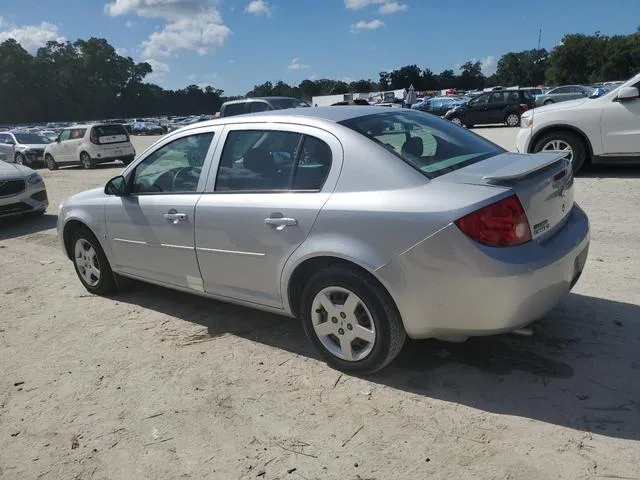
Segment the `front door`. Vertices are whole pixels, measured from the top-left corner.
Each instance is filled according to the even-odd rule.
[[[305,241],[313,226],[320,210],[333,191],[342,162],[342,150],[337,139],[325,131],[309,127],[252,124],[228,127],[223,150],[216,153],[219,166],[196,207],[196,242],[198,258],[206,292],[235,299],[278,308],[284,307],[280,286],[281,274],[288,257]]]
[[[484,123],[486,122],[486,117],[488,109],[489,93],[484,93],[469,101],[466,108],[464,120],[466,124],[472,125]]]
[[[606,103],[602,110],[602,136],[604,152],[610,155],[640,155],[640,98],[626,99],[622,101],[610,101]],[[640,87],[640,82],[634,86]]]
[[[57,163],[60,164],[66,163],[71,161],[71,158],[69,150],[69,141],[71,133],[71,130],[63,130],[58,137],[57,141],[51,149],[51,153]]]
[[[126,174],[129,194],[122,197],[111,197],[106,201],[105,211],[108,239],[114,259],[114,269],[119,272],[170,285],[202,291],[202,282],[195,252],[194,237],[195,205],[203,191],[213,149],[215,129],[204,127],[195,131],[189,131],[176,138],[170,138],[131,167]]]

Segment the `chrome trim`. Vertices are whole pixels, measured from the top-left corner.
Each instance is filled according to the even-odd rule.
[[[192,246],[175,245],[171,244],[165,244],[163,243],[159,245],[162,247],[166,247],[170,248],[183,249],[193,250],[194,247]]]
[[[204,252],[215,253],[229,254],[245,256],[264,257],[267,255],[264,253],[251,252],[239,251],[228,250],[208,248],[201,247],[197,247],[196,250]]]
[[[113,241],[125,243],[135,244],[142,245],[148,245],[148,243],[143,241],[138,241],[125,239],[119,238],[113,238]]]

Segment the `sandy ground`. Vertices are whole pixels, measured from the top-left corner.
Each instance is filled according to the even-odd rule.
[[[499,336],[454,345],[430,341],[410,343],[394,364],[375,377],[363,380],[338,373],[319,361],[306,341],[299,322],[141,284],[110,299],[91,296],[81,286],[69,261],[61,253],[55,235],[57,205],[68,195],[102,184],[121,170],[119,165],[85,171],[80,169],[42,170],[52,203],[45,217],[0,223],[0,478],[5,479],[377,479],[640,479],[640,169],[594,169],[577,178],[577,199],[592,219],[592,245],[586,270],[572,293],[549,316],[535,325],[535,337]],[[500,128],[476,130],[511,149],[515,143],[515,129]],[[152,138],[136,138],[139,152]]]

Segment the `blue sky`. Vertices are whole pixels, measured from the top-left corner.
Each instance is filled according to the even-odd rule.
[[[599,30],[603,34],[632,33],[640,23],[640,0],[542,0],[528,1],[498,0],[466,0],[446,1],[424,0],[23,0],[0,0],[0,41],[13,36],[32,52],[49,39],[105,38],[124,55],[150,62],[156,71],[149,80],[168,88],[181,88],[189,84],[213,85],[231,95],[244,94],[256,84],[269,80],[296,84],[306,78],[377,79],[380,71],[415,63],[437,73],[448,68],[454,69],[471,58],[482,61],[486,73],[493,73],[497,61],[503,53],[537,47],[538,29],[542,27],[542,46],[551,49],[567,33],[592,33]]]

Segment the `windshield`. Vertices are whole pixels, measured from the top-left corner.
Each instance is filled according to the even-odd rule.
[[[397,112],[383,113],[358,117],[339,123],[365,136],[401,159],[427,177],[434,178],[505,152],[502,148],[448,121],[414,110],[405,110]]]
[[[269,101],[275,109],[301,108],[310,107],[308,104],[298,99],[292,98],[281,98],[277,99],[269,99]]]
[[[19,144],[47,144],[52,142],[47,138],[41,135],[34,134],[28,133],[19,133],[14,134],[16,139]]]

